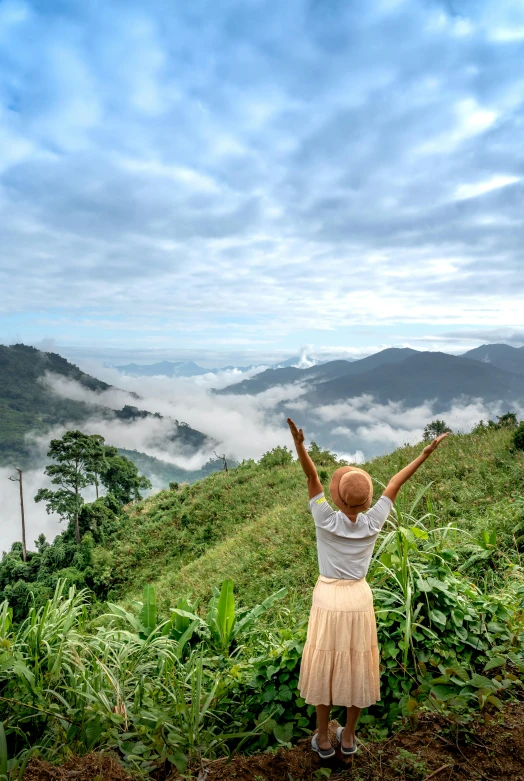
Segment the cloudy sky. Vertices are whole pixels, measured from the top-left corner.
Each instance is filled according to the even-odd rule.
[[[306,0],[126,1],[0,0],[0,341],[56,345],[69,356],[155,359],[188,355],[213,362],[292,354],[304,345],[358,355],[387,344],[460,351],[489,340],[523,344],[524,4],[519,0]]]

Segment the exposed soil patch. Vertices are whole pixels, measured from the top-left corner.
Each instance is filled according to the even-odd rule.
[[[74,757],[65,764],[60,766],[54,766],[47,762],[37,758],[30,760],[23,776],[23,781],[131,781],[131,777],[114,756],[108,753],[98,753],[94,752],[81,757]]]
[[[445,721],[428,714],[421,718],[415,730],[406,727],[384,742],[360,742],[358,753],[351,759],[342,758],[338,749],[335,760],[321,763],[310,747],[310,738],[306,738],[291,749],[248,756],[235,756],[229,763],[225,759],[205,764],[205,773],[195,770],[192,778],[201,781],[315,781],[324,777],[314,773],[324,767],[332,770],[329,781],[430,781],[524,781],[524,703],[509,704],[501,715],[491,717],[487,724],[480,723],[472,735],[451,733]],[[92,753],[80,758],[74,758],[58,768],[38,759],[31,760],[23,776],[23,781],[131,781],[131,777],[111,754]],[[181,778],[177,773],[156,775],[157,781],[173,781]],[[338,723],[334,721],[329,725],[333,745],[337,747],[335,735]]]

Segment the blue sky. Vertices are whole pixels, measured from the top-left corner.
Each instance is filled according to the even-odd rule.
[[[182,2],[28,2],[0,0],[0,341],[55,345],[67,355],[146,360],[192,356],[217,363],[290,354],[307,344],[320,353],[358,354],[392,344],[460,351],[489,340],[524,344],[523,204],[524,136],[524,3],[463,0],[322,0]]]

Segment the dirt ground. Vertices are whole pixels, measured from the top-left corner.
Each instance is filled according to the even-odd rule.
[[[82,757],[74,757],[65,764],[60,766],[54,766],[47,762],[40,759],[32,759],[28,764],[24,773],[22,781],[132,781],[131,777],[112,754],[93,752]]]
[[[444,721],[429,716],[420,720],[416,730],[405,728],[386,741],[378,743],[361,742],[357,754],[352,758],[343,758],[337,749],[337,757],[329,762],[321,762],[310,748],[310,738],[305,739],[291,750],[282,750],[273,755],[264,754],[248,757],[236,757],[229,763],[218,761],[207,765],[208,775],[201,774],[200,781],[315,781],[325,778],[318,772],[323,766],[331,770],[330,781],[387,781],[391,779],[449,781],[489,780],[506,781],[524,781],[524,702],[507,706],[502,715],[491,719],[489,723],[478,727],[473,740],[452,734]],[[330,729],[333,746],[337,745],[335,736],[338,722],[331,722]]]
[[[444,721],[428,715],[420,719],[416,730],[406,727],[384,742],[376,743],[361,741],[356,755],[349,759],[342,758],[338,750],[336,759],[321,763],[310,747],[310,738],[304,739],[291,749],[251,756],[236,756],[230,762],[219,760],[204,764],[204,770],[196,768],[190,778],[201,781],[323,781],[322,767],[331,770],[330,781],[389,781],[393,779],[408,781],[524,781],[524,703],[509,704],[501,715],[491,717],[487,724],[480,723],[473,737],[453,733]],[[84,757],[70,760],[66,765],[54,767],[40,760],[31,760],[22,781],[131,781],[131,778],[111,755],[92,753]],[[160,774],[157,781],[174,781],[182,778],[176,774]],[[336,745],[335,735],[337,722],[331,722],[332,743]]]

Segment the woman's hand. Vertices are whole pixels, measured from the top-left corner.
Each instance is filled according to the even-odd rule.
[[[300,462],[307,479],[308,493],[309,499],[312,499],[323,492],[323,488],[317,473],[317,469],[305,447],[304,442],[304,434],[302,429],[298,429],[292,418],[286,418],[291,432],[297,452],[298,458]]]
[[[425,455],[429,455],[436,449],[443,439],[445,439],[448,435],[448,433],[444,433],[436,438],[428,445],[424,448],[423,452]]]
[[[294,422],[291,418],[287,418],[287,422],[289,426],[294,442],[296,446],[303,443],[305,438],[304,434],[302,429],[298,429]]]

